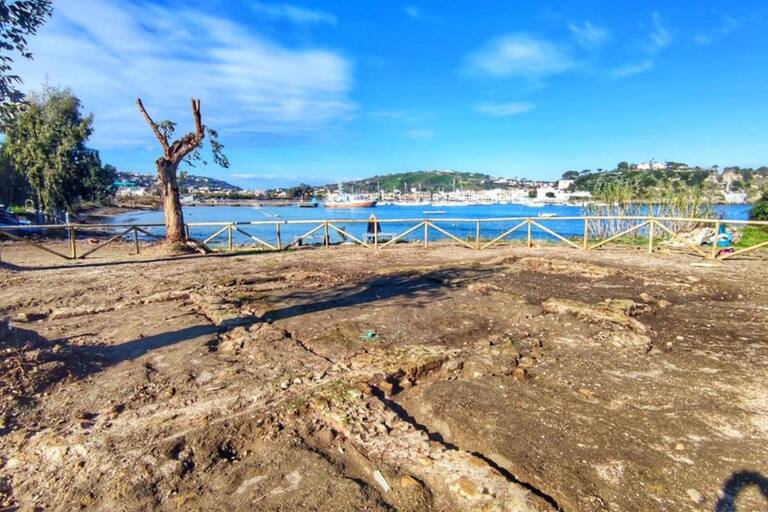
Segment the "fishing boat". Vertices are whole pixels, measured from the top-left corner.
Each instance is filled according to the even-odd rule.
[[[341,187],[339,187],[339,192],[330,195],[323,205],[327,208],[367,208],[376,206],[378,200],[374,199],[367,199],[362,196],[349,194],[342,191]]]

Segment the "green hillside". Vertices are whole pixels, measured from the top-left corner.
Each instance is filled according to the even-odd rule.
[[[424,191],[454,190],[454,188],[471,189],[479,189],[494,188],[493,178],[487,174],[452,171],[434,171],[419,171],[379,175],[355,181],[348,181],[343,183],[344,189],[365,192],[375,192],[379,190],[389,192],[395,189],[403,191],[407,188],[419,188]],[[335,189],[335,184],[329,186]]]
[[[713,169],[692,168],[657,170],[616,169],[608,172],[592,172],[576,173],[572,171],[565,177],[574,179],[574,187],[578,190],[585,190],[598,195],[605,190],[619,188],[629,191],[636,199],[651,199],[672,191],[691,190],[695,189],[716,196],[726,191],[735,192],[746,192],[749,198],[756,198],[768,184],[768,167],[762,167],[757,169],[729,167],[721,173]]]

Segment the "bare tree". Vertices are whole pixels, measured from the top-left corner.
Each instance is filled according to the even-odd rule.
[[[169,143],[169,139],[173,134],[176,124],[170,121],[164,121],[157,123],[150,117],[141,100],[137,98],[137,103],[139,110],[152,129],[163,150],[163,155],[155,161],[160,183],[166,229],[166,242],[176,243],[186,241],[186,237],[177,176],[178,165],[182,162],[190,163],[194,160],[201,160],[199,151],[206,133],[208,134],[215,163],[223,167],[229,167],[229,161],[223,153],[223,146],[218,141],[218,135],[216,131],[204,126],[201,119],[200,100],[192,98],[192,113],[195,127],[194,132],[190,132],[174,141]]]

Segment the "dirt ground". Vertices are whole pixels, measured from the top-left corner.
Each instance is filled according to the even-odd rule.
[[[375,251],[352,247],[166,259],[150,250],[129,257],[130,245],[109,247],[82,262],[68,263],[17,245],[5,244],[0,273],[0,510],[406,510],[613,511],[768,510],[768,292],[765,259],[713,264],[684,255],[648,255],[636,248],[585,252],[559,247],[468,250],[446,245],[426,249],[413,245]]]

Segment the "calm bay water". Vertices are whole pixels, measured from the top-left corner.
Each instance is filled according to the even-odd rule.
[[[208,222],[270,222],[265,225],[239,226],[245,231],[270,243],[276,243],[275,223],[279,223],[284,245],[308,231],[316,225],[283,224],[286,220],[341,220],[337,224],[355,236],[362,237],[366,230],[366,224],[343,223],[344,219],[366,219],[373,213],[380,219],[430,219],[437,225],[462,238],[475,238],[476,223],[455,221],[451,219],[486,219],[504,217],[538,217],[542,214],[556,214],[551,218],[537,218],[542,224],[566,237],[577,237],[583,235],[583,222],[559,220],[558,217],[578,216],[583,214],[579,206],[549,205],[543,207],[509,204],[498,205],[427,206],[423,205],[380,205],[373,208],[349,209],[301,208],[296,206],[270,207],[193,206],[184,208],[185,221],[189,223]],[[140,224],[163,223],[162,211],[146,211],[124,214],[111,219],[114,224]],[[494,238],[516,224],[512,221],[504,222],[481,222],[481,238]],[[719,205],[716,210],[726,219],[747,219],[750,205]],[[382,223],[382,231],[391,234],[397,234],[413,226],[416,222],[404,223]],[[198,239],[208,237],[221,227],[191,227],[190,235]],[[249,237],[235,231],[234,238],[235,243],[250,243]],[[319,229],[306,243],[321,243],[323,235]],[[533,231],[537,239],[552,238],[534,226]],[[430,240],[439,240],[447,237],[434,230],[430,230]],[[406,237],[412,240],[423,238],[423,228]],[[521,229],[510,238],[520,238],[525,236],[525,229]],[[331,236],[332,241],[342,240],[332,229]],[[223,244],[226,240],[226,233],[216,241]],[[154,233],[162,234],[162,228],[153,228]]]

